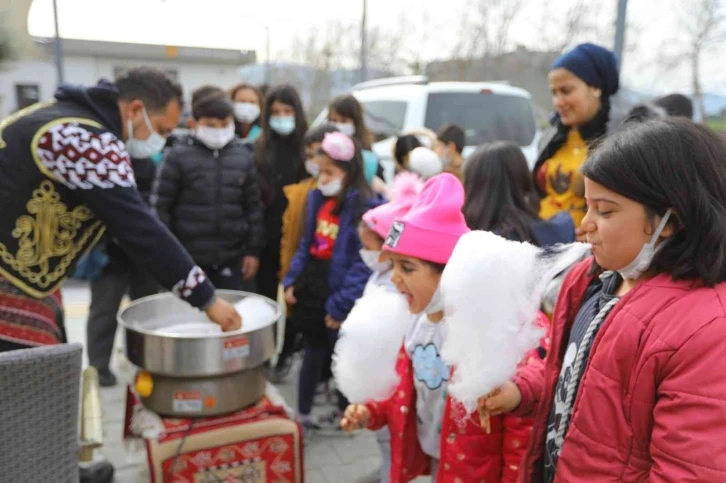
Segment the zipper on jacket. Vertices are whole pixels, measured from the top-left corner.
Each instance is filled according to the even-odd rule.
[[[222,217],[221,209],[223,182],[223,173],[221,160],[219,154],[219,150],[214,150],[213,154],[216,166],[216,179],[215,202],[214,210],[215,214],[215,232],[217,235],[218,239],[221,239],[221,215]],[[220,254],[220,250],[217,250],[215,254],[215,265],[219,266],[221,263]]]

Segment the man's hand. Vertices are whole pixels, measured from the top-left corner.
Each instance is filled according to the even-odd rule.
[[[243,258],[242,269],[243,279],[246,281],[253,279],[256,275],[258,271],[259,267],[259,258],[252,256],[246,256]]]
[[[239,330],[242,325],[242,317],[230,303],[221,298],[217,297],[210,307],[207,309],[206,313],[210,320],[221,326],[224,332]]]
[[[328,329],[334,330],[338,330],[341,328],[342,324],[341,322],[337,321],[334,319],[328,314],[325,318],[325,324]]]

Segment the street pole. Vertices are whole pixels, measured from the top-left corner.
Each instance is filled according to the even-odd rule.
[[[55,31],[55,59],[57,71],[57,79],[59,85],[64,82],[63,63],[63,56],[61,39],[59,31],[57,0],[53,0],[53,8]]]
[[[366,81],[367,77],[367,0],[363,0],[363,8],[361,30],[361,41],[360,64],[360,72],[361,82]]]
[[[265,83],[270,87],[271,79],[271,70],[270,47],[270,29],[269,25],[265,25],[266,37],[266,51],[265,58],[266,56],[265,79]]]
[[[614,49],[614,53],[618,61],[619,67],[622,68],[624,49],[625,36],[626,20],[627,0],[617,0],[617,12],[616,27]]]

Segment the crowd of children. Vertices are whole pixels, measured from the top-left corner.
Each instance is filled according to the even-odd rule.
[[[152,202],[162,219],[219,288],[242,289],[243,280],[255,280],[257,293],[286,302],[287,314],[285,341],[274,375],[280,380],[289,373],[294,354],[302,348],[297,407],[298,419],[307,433],[326,427],[375,430],[384,458],[379,481],[404,482],[429,474],[439,481],[726,481],[726,371],[721,363],[726,356],[726,142],[703,126],[666,115],[637,114],[617,130],[609,130],[610,98],[618,89],[618,71],[610,51],[585,43],[556,60],[549,78],[558,114],[532,174],[518,145],[504,141],[485,144],[463,159],[467,133],[456,125],[443,126],[437,134],[424,130],[402,134],[393,146],[394,180],[389,184],[373,150],[362,106],[352,95],[336,97],[328,106],[328,123],[309,129],[296,89],[284,85],[265,94],[244,83],[227,93],[209,86],[196,91],[192,100],[194,131],[167,151]],[[480,397],[480,411],[468,414],[447,389],[456,370],[441,357],[454,307],[443,299],[440,282],[460,238],[472,230],[490,231],[511,243],[529,243],[545,249],[579,240],[591,244],[591,256],[560,273],[542,306],[535,322],[549,330],[503,386]],[[396,360],[397,386],[387,399],[349,402],[339,391],[336,411],[327,418],[313,418],[312,409],[318,387],[332,378],[331,362],[340,333],[355,305],[375,298],[378,289],[404,298],[412,317]]]

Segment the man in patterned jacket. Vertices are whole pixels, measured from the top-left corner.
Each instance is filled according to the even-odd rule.
[[[52,101],[33,105],[12,115],[0,123],[0,351],[65,342],[59,287],[72,271],[79,258],[93,247],[107,229],[138,265],[145,267],[161,284],[192,305],[206,311],[210,319],[228,331],[240,327],[241,318],[230,304],[215,297],[213,286],[170,232],[153,215],[137,191],[130,157],[148,157],[164,148],[165,138],[177,124],[181,110],[182,89],[157,70],[132,69],[113,83],[102,81],[90,88],[61,86]]]

